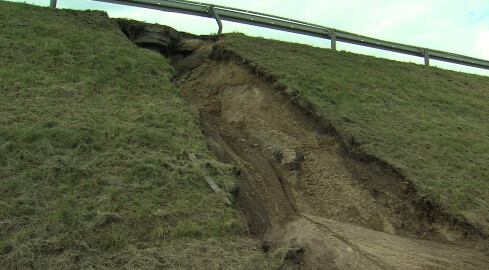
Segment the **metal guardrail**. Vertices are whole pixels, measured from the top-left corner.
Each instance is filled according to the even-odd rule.
[[[269,28],[279,30],[327,39],[331,39],[331,48],[336,51],[336,42],[338,41],[385,50],[416,56],[423,57],[426,65],[429,65],[429,60],[432,59],[485,69],[489,69],[489,61],[462,55],[425,48],[386,41],[339,30],[309,23],[277,16],[245,10],[216,5],[201,3],[179,0],[93,0],[97,1],[146,8],[179,13],[216,19],[219,26],[218,34],[222,33],[222,20]]]

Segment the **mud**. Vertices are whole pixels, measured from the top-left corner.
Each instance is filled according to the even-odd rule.
[[[251,233],[269,243],[272,249],[285,244],[302,250],[299,256],[284,261],[284,269],[439,269],[477,269],[489,267],[488,254],[474,250],[482,248],[484,243],[447,223],[438,223],[418,210],[414,202],[409,199],[410,186],[392,169],[379,163],[359,160],[351,157],[336,136],[328,133],[323,124],[293,103],[289,97],[279,93],[274,86],[251,72],[248,68],[233,61],[206,60],[199,67],[175,79],[185,98],[199,111],[209,144],[221,160],[234,164],[240,171],[240,178],[238,199],[239,205],[246,217]],[[419,239],[435,240],[430,242]]]

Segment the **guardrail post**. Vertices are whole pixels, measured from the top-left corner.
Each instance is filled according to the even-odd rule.
[[[331,30],[331,49],[335,51],[336,51],[336,32],[335,30]]]
[[[50,3],[50,7],[52,8],[56,8],[57,2],[57,0],[51,0]]]
[[[221,35],[223,27],[222,22],[218,13],[215,9],[213,5],[212,4],[209,8],[209,11],[211,14],[216,20],[219,27],[218,31],[218,35]]]
[[[424,51],[423,49],[423,53],[425,66],[429,66],[429,52],[426,48]]]

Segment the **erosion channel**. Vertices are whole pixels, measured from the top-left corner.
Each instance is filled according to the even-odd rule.
[[[215,49],[213,40],[200,38],[189,35],[173,44],[178,36],[175,32],[166,31],[168,44],[162,47],[153,45],[149,48],[170,56],[177,72],[174,82],[187,100],[199,112],[208,143],[220,160],[235,165],[239,170],[238,208],[244,213],[251,235],[262,240],[264,252],[283,246],[290,246],[281,269],[489,269],[489,259],[484,240],[441,218],[435,218],[427,211],[420,210],[415,192],[403,178],[386,164],[351,157],[332,128],[297,104],[290,92],[286,94],[241,62]],[[134,41],[141,32],[125,29],[126,34]]]

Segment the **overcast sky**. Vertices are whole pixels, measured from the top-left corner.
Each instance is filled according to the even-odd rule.
[[[299,1],[287,0],[204,0],[201,2],[250,10],[304,21],[385,40],[461,54],[489,60],[489,0],[303,0]],[[58,8],[91,9],[106,10],[111,17],[122,17],[172,26],[178,30],[198,34],[216,33],[218,28],[215,20],[193,16],[104,3],[88,0],[58,0]],[[311,37],[223,21],[224,32],[240,32],[250,35],[304,43],[329,48],[330,40]],[[337,49],[423,64],[422,57],[414,57],[338,42]],[[489,71],[440,62],[431,60],[431,64],[440,67],[485,75],[489,75]],[[18,2],[24,2],[47,6],[51,0],[14,0]]]

